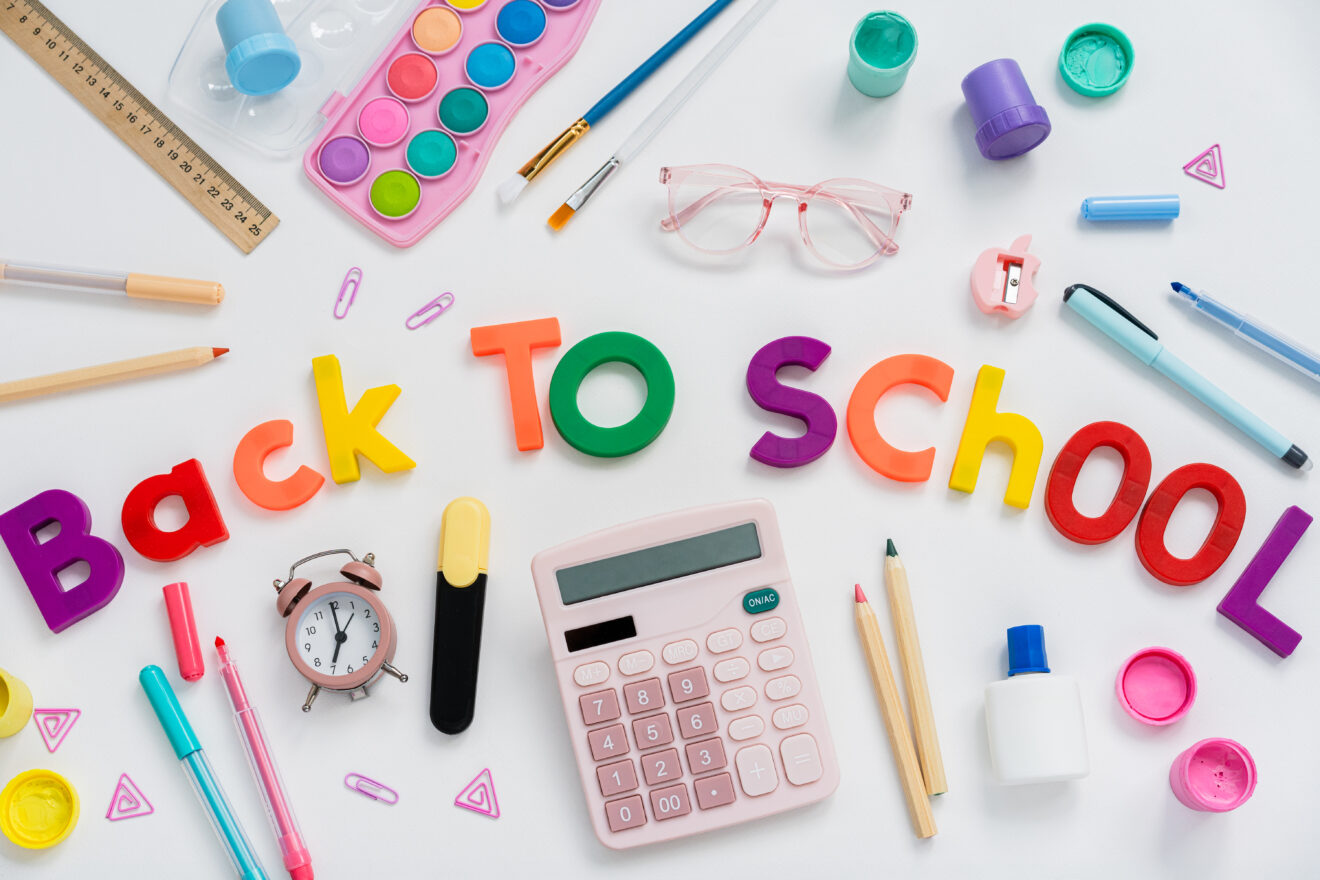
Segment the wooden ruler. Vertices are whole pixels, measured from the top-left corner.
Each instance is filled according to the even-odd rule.
[[[0,29],[156,171],[204,216],[245,253],[250,253],[279,224],[279,219],[266,207],[38,0],[0,0]]]

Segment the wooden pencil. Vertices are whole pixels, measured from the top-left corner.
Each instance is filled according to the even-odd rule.
[[[0,383],[0,404],[33,397],[90,387],[123,380],[139,378],[203,365],[228,352],[229,348],[193,347],[35,377]]]
[[[876,617],[858,584],[855,588],[855,620],[866,656],[876,696],[879,703],[904,792],[910,818],[916,835],[920,838],[934,837],[937,830],[903,708]]]
[[[900,661],[912,719],[915,743],[927,794],[934,796],[946,793],[947,784],[917,631],[906,571],[891,539],[886,542],[885,577]]]

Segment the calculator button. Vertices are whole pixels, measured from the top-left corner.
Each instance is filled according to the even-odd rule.
[[[587,687],[603,683],[609,678],[610,668],[606,663],[598,661],[581,665],[574,670],[573,677],[576,684],[581,687]]]
[[[685,748],[688,765],[693,775],[725,768],[727,761],[722,740],[717,737],[689,744]]]
[[[756,689],[746,686],[726,690],[721,697],[721,704],[724,709],[731,712],[744,710],[753,706],[757,700],[757,694]]]
[[[793,663],[794,654],[791,648],[786,646],[779,646],[761,652],[758,657],[758,666],[763,670],[769,672],[784,668]]]
[[[713,704],[708,702],[678,710],[678,717],[680,732],[683,739],[691,739],[701,736],[707,736],[717,732],[717,728]]]
[[[772,716],[772,722],[777,729],[786,730],[801,726],[807,723],[809,715],[807,708],[800,704],[795,704],[778,708]]]
[[[643,799],[640,794],[605,803],[608,825],[611,831],[616,833],[643,825],[646,821]]]
[[[643,750],[667,744],[674,740],[670,719],[667,714],[661,713],[656,715],[637,719],[632,722],[633,732],[638,748]]]
[[[701,666],[668,674],[668,682],[672,698],[675,703],[680,703],[702,698],[709,695],[709,689],[705,671]]]
[[[680,817],[691,813],[691,807],[686,785],[680,783],[666,788],[652,790],[649,794],[654,817],[659,821]]]
[[[785,738],[781,743],[780,750],[787,779],[792,785],[804,785],[818,780],[823,774],[819,751],[815,740],[810,734],[799,734]]]
[[[682,777],[683,772],[681,766],[677,749],[669,749],[660,752],[652,753],[642,756],[641,761],[644,778],[648,786],[664,783]]]
[[[624,792],[633,790],[639,787],[634,763],[630,758],[624,760],[598,767],[596,772],[602,795],[607,797]]]
[[[782,637],[786,632],[786,622],[778,616],[758,621],[751,626],[750,633],[753,640],[759,643],[767,642]]]
[[[801,690],[801,680],[792,674],[772,679],[765,684],[765,691],[767,698],[773,701],[783,700],[796,696]]]
[[[777,788],[778,779],[771,751],[767,746],[759,744],[740,749],[735,756],[735,763],[743,791],[752,798],[768,794]]]
[[[733,803],[735,798],[733,783],[731,775],[727,773],[723,773],[698,780],[694,783],[694,788],[698,805],[702,810],[706,810]]]
[[[662,650],[662,656],[665,662],[670,665],[677,665],[689,662],[697,657],[699,650],[697,643],[690,639],[668,643]]]
[[[641,674],[650,670],[654,664],[654,655],[649,651],[643,650],[629,653],[622,656],[618,659],[618,668],[622,675],[629,676]]]
[[[627,709],[630,714],[640,714],[644,712],[656,710],[664,706],[664,699],[659,678],[653,678],[644,681],[630,684],[624,686],[624,692]]]
[[[587,732],[589,745],[593,760],[599,761],[625,754],[630,750],[625,729],[622,724],[616,724],[608,727]]]
[[[728,628],[710,634],[707,639],[707,647],[710,652],[717,654],[726,653],[734,650],[741,646],[743,640],[741,632],[734,628]]]
[[[581,696],[579,700],[582,716],[585,724],[589,726],[599,723],[616,719],[620,717],[617,693],[613,688],[595,692]]]
[[[749,674],[750,664],[747,659],[740,657],[719,661],[713,668],[713,674],[717,681],[724,683],[740,680]]]
[[[759,736],[764,730],[765,725],[761,717],[754,715],[734,719],[729,723],[728,732],[730,738],[736,741],[742,741]]]

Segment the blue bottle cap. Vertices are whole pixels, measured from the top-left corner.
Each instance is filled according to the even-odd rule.
[[[1043,626],[1037,625],[1022,625],[1009,628],[1007,634],[1009,657],[1009,676],[1024,673],[1050,672],[1045,651]]]
[[[232,84],[241,93],[254,96],[271,94],[279,91],[294,81],[300,70],[301,62],[295,45],[284,32],[277,13],[270,0],[227,0],[216,13],[216,23],[226,52],[225,67]]]

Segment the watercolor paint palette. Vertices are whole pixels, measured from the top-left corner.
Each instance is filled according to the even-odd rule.
[[[353,217],[392,244],[405,248],[417,242],[470,194],[484,168],[492,146],[522,103],[577,52],[601,0],[426,0],[415,11],[347,99],[335,94],[322,110],[329,122],[305,152],[303,166],[309,178]]]
[[[294,42],[302,66],[293,83],[272,95],[247,96],[234,89],[225,68],[225,51],[216,25],[216,14],[226,0],[210,0],[199,14],[169,73],[166,100],[227,138],[262,153],[275,156],[290,156],[307,144],[325,122],[321,110],[328,97],[356,82],[411,13],[415,0],[272,0],[286,34]]]

